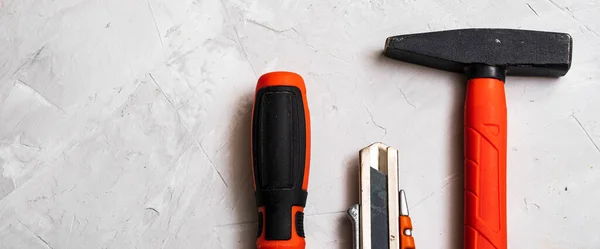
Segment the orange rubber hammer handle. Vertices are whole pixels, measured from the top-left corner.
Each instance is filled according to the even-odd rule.
[[[254,187],[259,219],[258,236],[256,244],[258,249],[305,249],[304,228],[304,208],[306,204],[310,163],[310,120],[305,87],[302,77],[297,74],[289,72],[273,72],[262,75],[259,79],[256,88],[253,110],[251,136]]]
[[[507,112],[504,88],[504,82],[500,80],[491,78],[475,78],[468,81],[465,105],[465,118],[464,122],[465,130],[465,193],[464,197],[465,203],[465,226],[464,237],[465,249],[507,249],[506,210],[506,176],[507,132]]]

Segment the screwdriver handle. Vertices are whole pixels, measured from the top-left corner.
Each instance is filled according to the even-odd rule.
[[[504,85],[503,81],[491,78],[476,78],[468,80],[465,104],[465,135],[465,214],[464,249],[507,249],[506,201],[507,112]]]
[[[304,82],[300,75],[289,72],[273,72],[262,75],[259,79],[256,88],[252,119],[252,149],[253,177],[259,224],[256,245],[258,249],[305,249],[304,218],[304,208],[306,204],[309,173],[310,155],[310,121]]]

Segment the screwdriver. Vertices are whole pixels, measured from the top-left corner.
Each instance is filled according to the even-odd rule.
[[[300,75],[290,72],[272,72],[262,75],[259,79],[256,87],[254,103],[252,113],[251,144],[252,166],[255,195],[258,212],[258,234],[256,244],[257,249],[305,249],[304,208],[306,204],[310,163],[310,120],[304,81]]]

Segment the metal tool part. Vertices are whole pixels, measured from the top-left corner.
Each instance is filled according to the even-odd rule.
[[[404,249],[401,244],[401,237],[400,230],[402,218],[399,219],[401,212],[401,200],[399,196],[398,173],[398,150],[381,143],[374,143],[360,151],[360,163],[359,174],[360,188],[359,205],[355,205],[348,210],[348,213],[353,222],[354,229],[353,232],[353,245],[355,249],[395,249],[399,248]],[[407,211],[406,207],[403,208]]]
[[[407,205],[406,195],[404,191],[405,190],[400,190],[400,215],[407,216],[409,216],[408,203]]]
[[[564,76],[571,66],[572,54],[572,39],[570,35],[562,33],[508,29],[461,29],[444,31],[394,36],[387,38],[383,54],[391,58],[443,70],[469,74],[469,67],[475,65],[486,65],[497,67],[502,75],[527,76],[540,76],[553,77]]]
[[[355,249],[360,249],[359,245],[360,237],[360,221],[359,216],[360,208],[359,204],[355,204],[349,209],[348,209],[347,213],[350,218],[352,222],[353,240],[353,244],[352,248]]]

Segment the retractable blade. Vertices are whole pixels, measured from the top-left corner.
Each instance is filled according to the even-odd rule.
[[[353,249],[414,249],[414,241],[412,237],[412,227],[408,213],[408,208],[406,204],[406,197],[404,192],[400,193],[398,181],[398,151],[394,148],[381,143],[374,143],[360,151],[359,158],[360,163],[359,174],[360,189],[359,198],[359,204],[353,206],[347,211],[353,223]]]

